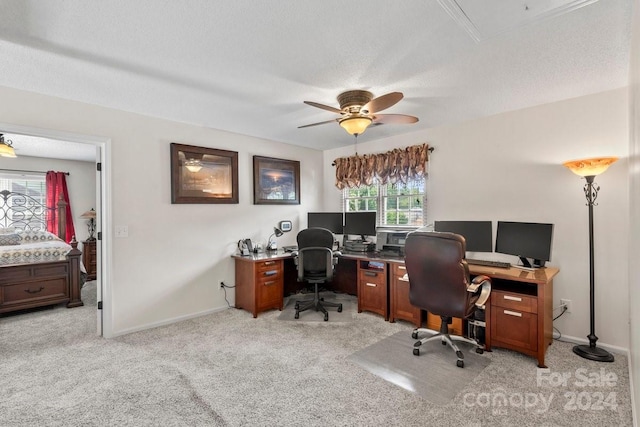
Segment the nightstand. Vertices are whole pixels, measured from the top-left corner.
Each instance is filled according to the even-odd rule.
[[[83,241],[82,256],[82,261],[85,268],[87,272],[87,281],[94,280],[97,278],[96,255],[96,240],[88,241]]]

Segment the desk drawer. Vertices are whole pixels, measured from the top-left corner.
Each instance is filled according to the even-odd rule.
[[[491,301],[492,307],[499,307],[518,312],[523,312],[537,314],[537,298],[527,295],[510,292],[500,291],[495,290],[491,294]]]
[[[380,271],[360,269],[358,274],[358,278],[365,286],[374,287],[377,285],[386,285],[386,275],[384,270]]]
[[[256,270],[258,274],[258,278],[263,275],[260,273],[271,272],[276,271],[277,273],[281,273],[283,268],[281,260],[269,260],[265,261],[261,261],[256,263]]]

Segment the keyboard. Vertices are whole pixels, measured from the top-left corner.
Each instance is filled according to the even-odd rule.
[[[511,264],[507,262],[493,261],[488,260],[470,259],[466,259],[467,264],[472,265],[484,266],[500,268],[510,268]]]
[[[293,251],[299,250],[298,249],[297,245],[293,245],[291,246],[283,246],[282,249],[286,252],[295,252]]]

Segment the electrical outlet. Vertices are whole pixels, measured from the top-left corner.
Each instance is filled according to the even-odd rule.
[[[561,307],[564,306],[566,307],[566,311],[567,313],[571,313],[571,302],[573,301],[566,299],[561,299],[560,302]]]

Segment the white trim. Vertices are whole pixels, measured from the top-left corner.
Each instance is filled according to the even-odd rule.
[[[167,319],[161,321],[148,323],[140,326],[119,331],[113,334],[112,337],[116,337],[126,335],[131,333],[138,332],[172,324],[208,315],[226,310],[233,307],[217,307],[219,308],[210,309],[199,312]]]
[[[597,346],[601,347],[604,349],[613,353],[626,355],[630,359],[629,353],[629,349],[624,347],[615,346],[604,343],[598,342]],[[561,338],[557,339],[559,341],[572,343],[577,344],[589,344],[589,341],[585,338],[581,338],[570,336],[562,335]]]

